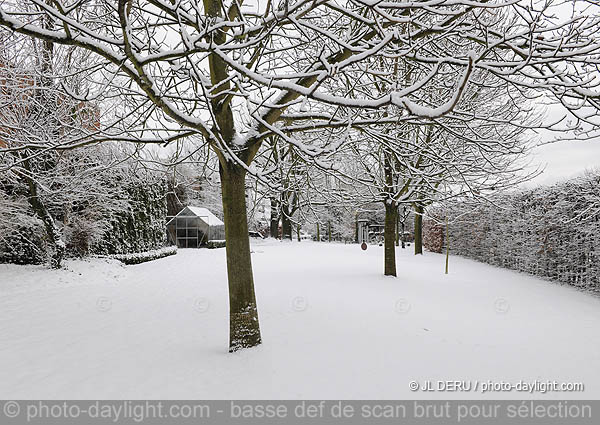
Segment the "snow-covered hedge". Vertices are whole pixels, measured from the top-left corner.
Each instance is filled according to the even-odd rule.
[[[486,204],[474,209],[464,204],[456,204],[448,206],[450,221],[450,252],[491,264],[528,273],[589,290],[600,291],[600,172],[551,186],[495,196],[493,204]],[[430,222],[425,231],[431,233],[430,241],[445,237],[437,225]],[[432,210],[432,216],[444,217],[443,212]],[[432,247],[441,246],[437,241]]]
[[[226,246],[226,241],[224,240],[211,240],[213,241],[208,241],[207,246],[207,248],[212,249],[218,248],[222,248]]]
[[[177,254],[177,247],[172,246],[150,251],[137,253],[117,254],[109,256],[109,258],[113,258],[118,260],[128,265],[138,264],[162,258],[172,255]]]
[[[127,195],[129,206],[126,210],[120,211],[111,216],[109,228],[103,235],[91,248],[91,252],[104,255],[133,253],[150,251],[165,246],[166,242],[166,233],[165,229],[167,210],[166,197],[167,187],[165,178],[156,174],[139,172],[130,176],[131,182],[123,182]]]
[[[41,225],[38,225],[33,218],[30,225],[17,225],[6,228],[0,227],[0,258],[0,263],[29,264],[40,264],[46,261],[47,258],[43,232],[41,232]]]

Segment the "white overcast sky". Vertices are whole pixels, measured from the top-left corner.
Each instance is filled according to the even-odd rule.
[[[566,138],[573,133],[563,133],[556,131],[543,131],[536,135],[528,134],[524,137],[535,137],[539,145],[530,152],[526,161],[530,162],[530,171],[539,168],[543,170],[542,174],[524,184],[523,187],[533,187],[541,185],[549,185],[576,177],[582,174],[587,170],[593,170],[600,171],[600,136],[587,140],[558,140],[562,137]],[[540,124],[547,124],[555,122],[565,116],[566,112],[561,106],[556,105],[546,108],[546,115]]]
[[[547,185],[571,178],[581,174],[587,169],[596,169],[600,170],[600,140],[595,140],[591,141],[564,141],[541,146],[535,149],[532,153],[532,158],[535,164],[539,164],[545,168],[543,173],[532,181],[528,182],[527,186]]]
[[[586,141],[563,141],[539,146],[532,153],[533,164],[544,166],[544,172],[539,176],[525,185],[529,187],[534,186],[551,184],[575,177],[590,169],[600,170],[600,138]],[[571,5],[568,1],[554,9],[560,20],[568,20],[573,14]],[[581,3],[581,8],[577,11],[583,16],[596,13],[590,4]],[[552,108],[547,117],[557,118],[565,113],[557,108]],[[556,138],[557,134],[543,135],[540,138],[542,142]]]

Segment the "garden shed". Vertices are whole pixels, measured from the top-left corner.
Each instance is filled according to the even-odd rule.
[[[224,223],[208,209],[199,207],[186,206],[175,216],[171,218],[167,223],[167,239],[170,244],[175,245],[179,248],[196,248],[207,245],[209,241],[219,241],[225,239]]]

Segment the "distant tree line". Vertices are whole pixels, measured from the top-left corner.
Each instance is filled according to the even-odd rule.
[[[446,213],[449,218],[449,234],[450,252],[494,265],[524,272],[584,289],[600,292],[600,172],[593,172],[572,180],[551,186],[497,195],[491,201],[474,209],[466,203],[454,203],[443,208],[433,209],[426,220],[424,241],[427,249],[441,253],[445,244],[445,227],[443,223]]]

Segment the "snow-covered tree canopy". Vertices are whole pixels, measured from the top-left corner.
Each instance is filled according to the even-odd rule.
[[[97,100],[112,104],[112,122],[104,122],[102,131],[90,131],[89,136],[101,140],[109,138],[167,142],[184,136],[201,135],[223,159],[237,157],[248,165],[264,138],[274,133],[283,135],[309,126],[359,124],[358,110],[373,110],[392,105],[403,115],[433,118],[461,112],[455,110],[467,85],[506,84],[520,90],[540,90],[577,110],[582,104],[597,106],[597,79],[594,75],[600,45],[597,32],[600,16],[581,12],[588,2],[545,1],[487,0],[372,1],[368,0],[329,1],[321,0],[216,1],[120,0],[116,2],[49,0],[1,0],[0,24],[17,32],[57,43],[86,49],[99,57],[94,65],[71,70],[95,83],[86,93],[71,93],[81,100]],[[366,86],[361,78],[361,86],[351,97],[330,88],[345,80],[350,86],[360,74],[375,76],[386,84]],[[434,98],[422,95],[435,83],[439,94]],[[316,106],[307,110],[306,104],[334,106],[325,110]],[[381,65],[407,62],[411,67]],[[301,118],[310,119],[304,126],[296,122]]]

